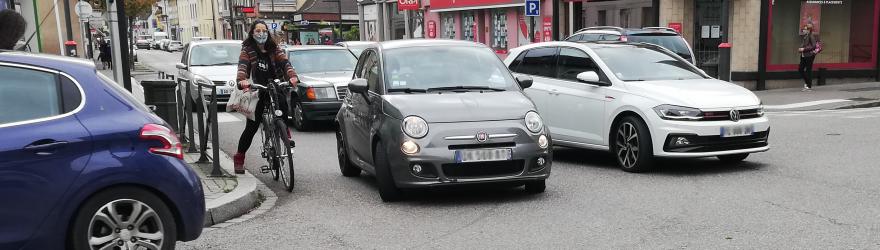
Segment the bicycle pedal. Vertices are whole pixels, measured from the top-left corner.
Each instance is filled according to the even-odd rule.
[[[270,173],[271,171],[271,167],[267,166],[269,165],[263,165],[265,166],[261,166],[260,169],[261,173],[266,174],[266,173]]]

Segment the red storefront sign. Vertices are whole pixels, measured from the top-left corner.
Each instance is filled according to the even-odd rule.
[[[254,12],[254,7],[241,7],[241,13],[254,13],[255,11]]]
[[[524,0],[431,0],[430,4],[432,9],[437,9],[458,8],[467,7],[488,6],[495,5],[518,4],[523,4]]]
[[[427,36],[430,38],[436,38],[436,22],[434,21],[428,21],[427,24]]]
[[[552,18],[550,17],[544,17],[543,20],[543,41],[547,42],[552,40]]]
[[[668,23],[667,27],[674,29],[676,32],[681,33],[682,33],[682,24],[680,23]]]
[[[398,11],[409,10],[418,10],[419,8],[419,1],[417,0],[398,0]]]

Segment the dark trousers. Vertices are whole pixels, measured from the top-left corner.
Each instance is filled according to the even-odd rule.
[[[244,154],[249,148],[256,133],[259,128],[263,118],[263,115],[268,96],[261,93],[260,95],[260,99],[258,100],[255,112],[255,120],[246,119],[246,126],[240,137],[238,147],[237,153],[241,153]]]
[[[807,57],[801,57],[798,69],[798,71],[803,79],[808,88],[812,88],[812,72],[813,64],[815,57],[816,56],[809,56]]]

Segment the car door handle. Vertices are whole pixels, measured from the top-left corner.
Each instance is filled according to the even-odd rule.
[[[36,141],[24,147],[24,149],[34,151],[38,151],[34,154],[41,155],[49,155],[53,154],[56,149],[66,146],[69,143],[65,141],[57,141],[49,139],[50,140],[42,140]]]
[[[552,95],[559,95],[558,90],[554,89],[551,89],[548,93]]]

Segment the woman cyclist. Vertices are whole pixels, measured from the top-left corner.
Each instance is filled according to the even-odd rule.
[[[247,39],[243,42],[238,67],[237,76],[238,88],[248,92],[251,82],[263,85],[274,79],[280,79],[287,78],[292,86],[298,82],[297,75],[290,63],[287,56],[274,40],[269,38],[268,27],[264,21],[258,19],[251,26]],[[256,120],[246,120],[246,126],[240,138],[237,151],[233,158],[234,162],[234,170],[236,174],[243,174],[245,156],[260,125],[259,119],[262,115],[268,96],[268,91],[260,91],[255,113]]]

